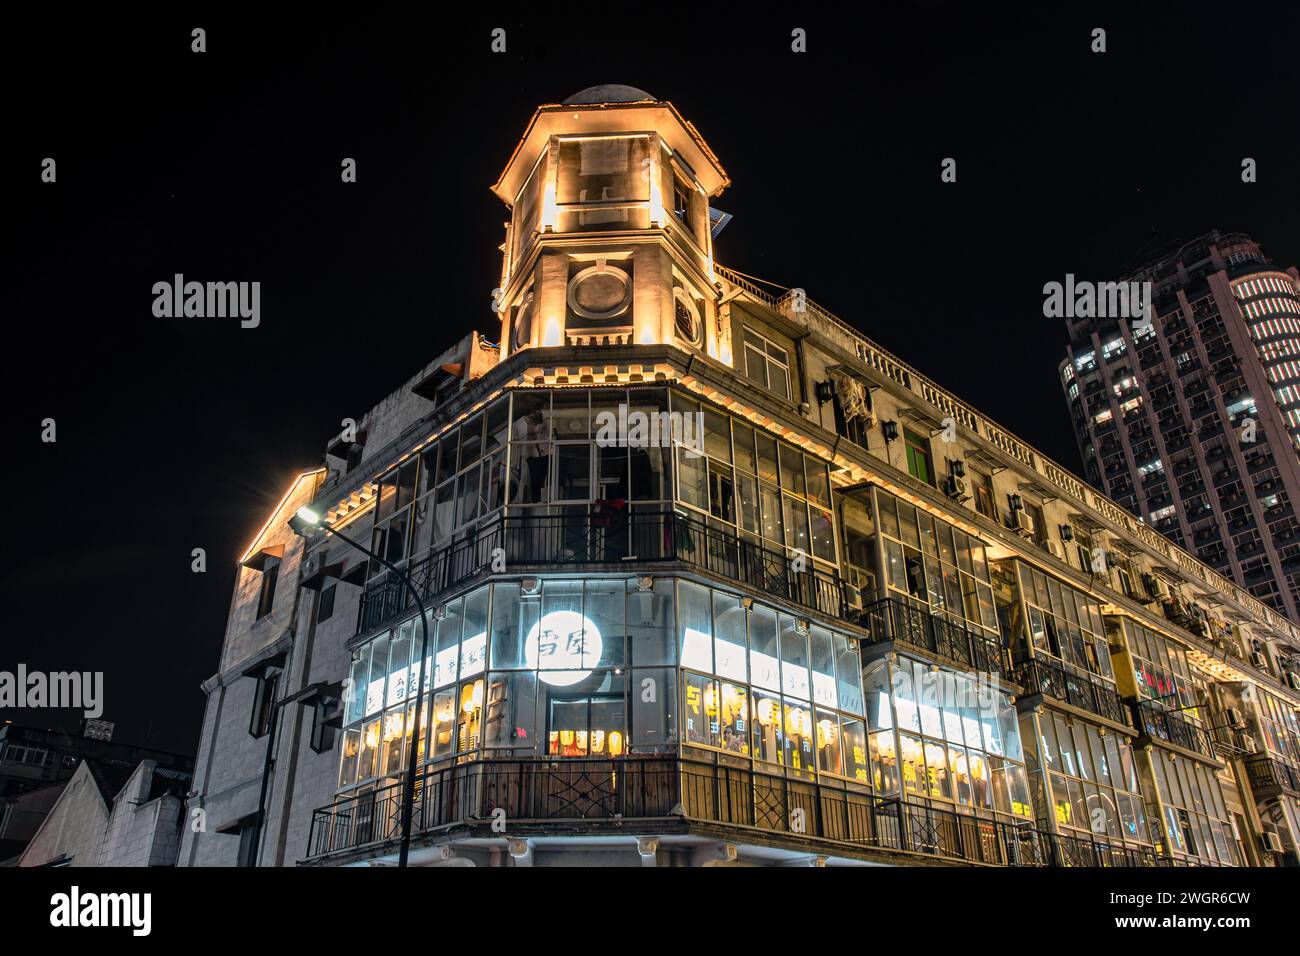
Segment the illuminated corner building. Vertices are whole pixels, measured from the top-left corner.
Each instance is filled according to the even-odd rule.
[[[597,87],[536,112],[494,189],[511,210],[504,249],[499,347],[472,336],[439,356],[328,447],[325,468],[299,478],[242,559],[220,670],[211,678],[193,809],[205,809],[207,831],[185,835],[184,864],[385,865],[397,858],[409,734],[419,747],[411,863],[418,865],[826,865],[963,863],[1000,866],[1274,865],[1296,859],[1300,765],[1297,627],[800,293],[775,297],[712,261],[720,214],[709,206],[729,180],[698,131],[667,102],[619,86]],[[304,503],[409,572],[429,608],[430,647],[421,662],[416,610],[394,577],[332,537],[295,538],[285,522]],[[316,685],[343,681],[350,687],[334,733],[299,706],[271,707]],[[276,741],[263,816],[256,809],[270,737]],[[1080,563],[1095,547],[1115,555],[1106,573]],[[955,441],[942,440],[944,418],[956,421]]]
[[[1131,280],[1152,282],[1155,321],[1137,334],[1128,319],[1067,319],[1071,345],[1059,369],[1089,481],[1130,511],[1271,606],[1300,621],[1300,523],[1295,512],[1300,495],[1300,297],[1296,267],[1284,271],[1272,265],[1248,236],[1212,232],[1143,267]]]

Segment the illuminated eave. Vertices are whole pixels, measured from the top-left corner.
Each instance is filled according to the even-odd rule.
[[[237,563],[242,565],[250,559],[256,552],[259,544],[268,531],[272,528],[285,506],[293,496],[302,481],[308,478],[322,474],[327,469],[320,467],[307,471],[301,472],[290,484],[288,488]]]

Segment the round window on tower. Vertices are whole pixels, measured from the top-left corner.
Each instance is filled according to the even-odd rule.
[[[696,348],[702,346],[703,328],[698,307],[689,293],[682,287],[674,287],[675,329],[677,337],[685,343]]]
[[[570,309],[581,318],[598,321],[614,319],[626,313],[631,303],[631,285],[628,274],[623,270],[602,261],[575,274],[569,283],[567,298]]]

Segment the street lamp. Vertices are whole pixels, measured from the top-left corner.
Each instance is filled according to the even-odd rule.
[[[301,507],[289,521],[290,528],[297,534],[308,539],[321,532],[337,537],[345,543],[383,565],[401,581],[412,597],[419,611],[420,629],[420,645],[415,684],[416,697],[402,806],[401,837],[398,866],[407,867],[409,856],[415,788],[415,781],[423,696],[425,658],[428,651],[427,612],[420,594],[407,573],[324,522],[321,514],[308,507]]]

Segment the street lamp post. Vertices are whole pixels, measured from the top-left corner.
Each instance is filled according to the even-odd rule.
[[[427,611],[419,592],[407,573],[324,522],[321,516],[311,509],[303,506],[290,521],[290,526],[298,534],[308,537],[314,532],[320,531],[338,538],[345,543],[383,565],[401,581],[413,599],[419,611],[420,627],[420,645],[415,685],[415,706],[402,805],[401,834],[398,867],[407,867],[409,858],[415,789],[415,780],[422,710],[425,660],[428,652]]]

